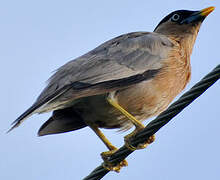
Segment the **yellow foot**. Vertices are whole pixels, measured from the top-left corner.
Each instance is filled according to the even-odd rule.
[[[128,164],[126,160],[124,160],[117,164],[110,163],[109,160],[110,156],[116,152],[118,150],[116,149],[112,150],[106,152],[102,152],[101,155],[102,159],[104,160],[103,167],[108,170],[110,171],[114,171],[118,173],[119,173],[121,168],[125,166],[128,166]]]
[[[145,142],[137,145],[136,147],[132,146],[130,142],[131,138],[135,136],[137,132],[136,130],[134,131],[133,132],[129,134],[124,137],[125,145],[126,147],[132,151],[133,151],[146,148],[148,145],[155,141],[155,135],[150,136],[148,140]]]

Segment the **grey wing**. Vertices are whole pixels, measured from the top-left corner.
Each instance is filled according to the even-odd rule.
[[[172,44],[167,37],[154,33],[142,32],[136,32],[134,33],[126,34],[106,42],[88,53],[76,59],[69,62],[60,68],[58,70],[50,79],[49,86],[55,84],[61,87],[65,84],[76,82],[80,82],[93,84],[101,82],[106,81],[123,78],[137,74],[145,71],[151,69],[156,69],[160,68],[161,64],[161,60],[167,56],[168,50],[172,45]]]
[[[135,32],[120,36],[109,41],[99,46],[93,50],[82,56],[78,58],[67,63],[58,69],[56,73],[49,79],[49,84],[44,90],[38,98],[37,101],[41,101],[55,92],[59,89],[71,84],[76,88],[81,88],[100,83],[112,81],[126,78],[141,74],[149,70],[153,70],[160,69],[162,65],[162,61],[167,57],[168,53],[172,46],[172,44],[168,38],[164,36],[155,33],[143,32]]]
[[[41,112],[59,109],[59,107],[49,106],[50,102],[65,104],[69,101],[70,102],[80,97],[89,96],[123,88],[131,84],[137,83],[148,78],[158,71],[162,66],[162,62],[167,56],[172,46],[171,41],[166,37],[157,33],[141,32],[134,32],[117,37],[104,43],[86,54],[67,63],[58,69],[54,75],[49,80],[47,87],[45,88],[31,108],[30,108],[14,122],[16,127],[26,116],[35,112]],[[61,94],[56,92],[61,91]]]

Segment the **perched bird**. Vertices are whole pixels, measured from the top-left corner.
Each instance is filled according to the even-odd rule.
[[[190,79],[191,74],[190,57],[201,24],[208,14],[214,10],[214,7],[209,7],[199,11],[179,10],[171,13],[164,18],[156,27],[154,32],[133,32],[119,36],[104,43],[87,53],[67,63],[58,69],[49,80],[49,83],[37,99],[35,103],[13,122],[13,126],[10,130],[18,126],[27,118],[35,113],[41,113],[53,111],[52,116],[43,124],[38,132],[39,136],[66,132],[76,130],[88,126],[98,135],[108,148],[110,150],[101,154],[104,160],[117,149],[108,140],[102,133],[99,128],[119,128],[125,131],[135,125],[135,130],[130,134],[125,137],[125,144],[132,150],[136,149],[129,144],[129,139],[145,127],[141,122],[150,117],[157,115],[166,109],[170,102],[183,90]],[[123,161],[120,165],[113,165],[106,163],[106,168],[112,170],[119,171],[121,166],[127,165],[127,161]],[[140,144],[138,148],[142,148],[154,140],[153,136],[144,144]]]

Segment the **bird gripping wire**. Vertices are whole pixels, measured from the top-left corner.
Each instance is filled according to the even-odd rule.
[[[208,74],[200,81],[194,85],[191,89],[182,95],[179,99],[169,106],[170,107],[159,115],[144,128],[143,130],[136,134],[136,136],[132,139],[131,140],[131,144],[132,146],[136,146],[141,143],[145,142],[148,138],[157,132],[161,128],[165,125],[174,117],[178,114],[186,107],[190,104],[197,98],[201,95],[220,78],[220,64],[217,66]],[[128,156],[133,152],[125,146],[123,146],[111,156],[108,161],[111,163],[116,164],[120,162]],[[101,164],[100,166],[99,166],[95,169],[86,177],[82,180],[98,180],[103,178],[109,171],[105,169]]]

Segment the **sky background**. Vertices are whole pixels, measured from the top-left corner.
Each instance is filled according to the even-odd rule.
[[[51,76],[53,71],[68,61],[85,53],[107,40],[124,33],[136,31],[152,31],[162,18],[172,11],[181,9],[200,10],[209,6],[216,6],[216,10],[204,21],[198,36],[191,59],[192,69],[192,79],[186,89],[187,90],[220,63],[219,57],[220,25],[220,2],[216,0],[211,1],[207,0],[196,1],[188,0],[181,1],[177,0],[171,0],[161,1],[157,0],[149,1],[144,0],[130,1],[121,0],[101,1],[96,0],[90,1],[72,1],[40,0],[36,1],[24,0],[15,1],[9,0],[0,2],[0,77],[1,86],[0,91],[1,96],[0,109],[0,179],[9,180],[70,180],[81,179],[86,176],[97,166],[102,162],[99,154],[107,150],[105,146],[88,127],[77,131],[56,135],[38,137],[37,132],[40,126],[49,118],[50,114],[34,115],[27,120],[18,128],[8,134],[4,134],[9,128],[11,123],[32,104],[45,86],[45,81]],[[189,106],[156,134],[156,141],[145,150],[137,151],[127,158],[129,166],[122,169],[119,174],[111,172],[102,179],[108,180],[137,179],[160,180],[173,180],[197,179],[204,180],[209,179],[216,180],[220,179],[220,140],[220,120],[219,116],[220,98],[220,81],[216,84]],[[103,130],[107,137],[119,148],[123,143],[123,137],[129,132],[119,133],[114,130]]]

